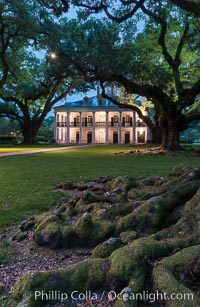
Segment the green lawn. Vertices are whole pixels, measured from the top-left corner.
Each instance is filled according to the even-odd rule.
[[[62,193],[53,191],[55,185],[66,180],[78,181],[90,179],[100,175],[108,175],[112,176],[125,175],[130,175],[135,177],[153,175],[165,175],[177,164],[182,163],[194,167],[199,166],[200,159],[197,157],[181,157],[149,155],[144,156],[126,155],[115,155],[113,152],[131,149],[126,146],[117,146],[111,145],[109,146],[99,146],[44,153],[39,153],[31,155],[25,155],[5,157],[0,157],[0,182],[1,186],[0,201],[0,225],[3,227],[9,226],[14,223],[19,223],[28,214],[40,212],[49,208],[61,197]]]

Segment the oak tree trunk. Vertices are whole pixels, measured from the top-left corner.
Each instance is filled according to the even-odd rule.
[[[166,124],[162,126],[162,141],[161,145],[162,147],[167,149],[168,150],[179,150],[181,149],[179,141],[179,126],[178,119],[176,118],[167,118],[165,123]]]

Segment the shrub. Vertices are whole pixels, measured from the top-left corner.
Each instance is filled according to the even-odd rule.
[[[2,135],[4,136],[0,136],[0,144],[18,144],[22,142],[23,141],[23,137],[21,136],[16,136],[6,135]]]

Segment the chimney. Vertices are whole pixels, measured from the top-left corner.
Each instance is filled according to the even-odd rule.
[[[101,87],[97,86],[97,99],[100,95],[100,88]]]
[[[115,93],[114,84],[112,84],[111,87],[111,97],[114,98],[114,93],[115,95],[114,91]]]
[[[88,97],[86,95],[83,99],[83,106],[88,106]]]
[[[101,87],[97,86],[97,100],[99,105],[102,105],[103,104],[103,100],[101,95],[100,94],[100,88]]]
[[[101,107],[103,104],[103,99],[101,95],[99,95],[98,98],[98,103]]]

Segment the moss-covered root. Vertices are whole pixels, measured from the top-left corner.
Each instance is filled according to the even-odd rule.
[[[200,209],[200,187],[194,196],[186,203],[181,217],[177,223],[173,225],[169,228],[164,229],[151,236],[156,240],[171,240],[171,244],[174,248],[178,248],[182,249],[190,246],[200,244],[200,213],[199,215]]]
[[[46,302],[44,294],[42,299],[42,293],[51,293],[56,291],[62,293],[66,293],[70,294],[74,291],[82,292],[82,291],[86,292],[89,288],[91,291],[101,288],[105,280],[105,273],[103,269],[103,264],[102,260],[98,259],[91,259],[86,261],[71,265],[65,269],[56,271],[46,272],[38,272],[31,274],[26,274],[21,278],[18,281],[15,286],[14,295],[17,300],[23,300],[24,297],[26,297],[25,303],[30,307],[37,307],[44,306]]]
[[[112,254],[110,257],[111,265],[109,273],[109,280],[112,288],[112,283],[115,289],[119,291],[123,287],[128,284],[134,286],[134,291],[138,292],[144,290],[145,275],[146,271],[146,266],[149,260],[156,259],[160,257],[169,255],[170,249],[166,243],[156,241],[149,238],[140,238],[142,239],[135,240],[132,244],[116,250]]]
[[[175,208],[189,200],[196,192],[199,188],[200,182],[199,180],[189,182],[185,183],[172,188],[170,191],[163,194],[159,196],[153,197],[149,199],[134,210],[129,214],[119,219],[116,226],[116,232],[119,233],[126,230],[130,230],[139,229],[147,233],[152,233],[166,225],[168,218]]]
[[[105,258],[110,256],[114,250],[115,250],[123,246],[123,244],[121,240],[119,238],[111,237],[111,238],[98,245],[93,249],[92,256],[94,258]]]
[[[166,293],[166,295],[169,299],[166,301],[166,305],[170,307],[180,307],[185,306],[196,307],[200,306],[200,298],[190,289],[185,286],[179,281],[178,281],[174,275],[175,269],[178,267],[185,266],[189,263],[196,260],[200,254],[200,245],[189,247],[173,255],[162,260],[162,263],[156,266],[153,270],[153,276],[154,290],[158,290],[163,293]]]

